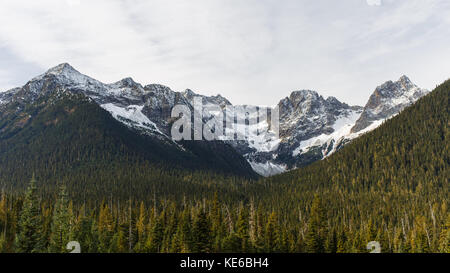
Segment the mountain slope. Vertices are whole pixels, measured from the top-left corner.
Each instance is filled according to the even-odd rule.
[[[447,81],[412,106],[407,108],[398,115],[384,123],[376,129],[356,139],[341,150],[322,161],[316,162],[310,166],[289,172],[267,180],[272,181],[274,180],[287,183],[299,183],[300,187],[311,185],[319,187],[330,187],[334,185],[343,189],[356,189],[379,188],[385,190],[401,187],[411,190],[416,190],[420,186],[440,189],[438,191],[448,191],[450,172],[450,132],[449,128],[450,112],[449,104],[450,96],[450,81]]]
[[[309,166],[253,183],[209,177],[204,182],[204,174],[197,176],[181,174],[175,179],[149,183],[123,183],[130,179],[134,182],[144,169],[132,169],[133,176],[125,176],[121,173],[110,175],[103,179],[119,188],[118,193],[107,191],[100,195],[86,198],[82,193],[98,191],[101,183],[88,184],[80,183],[71,192],[79,197],[73,199],[75,237],[82,245],[86,252],[181,252],[202,252],[196,246],[198,242],[208,246],[208,252],[258,252],[286,252],[367,253],[367,242],[379,241],[382,253],[428,253],[447,252],[450,213],[449,156],[450,80],[410,107],[384,123],[377,129],[362,136],[330,156]],[[21,197],[14,194],[2,196],[0,210],[13,207],[10,213],[1,213],[0,226],[3,230],[10,250],[14,251],[18,223],[16,215],[20,211]],[[52,211],[56,198],[41,201],[43,223],[52,223]],[[132,239],[126,235],[139,234],[139,226],[156,225],[161,232],[144,232]],[[158,238],[158,247],[146,248],[146,242]],[[158,188],[171,186],[177,180],[182,181],[161,194]],[[98,234],[102,226],[108,236]],[[129,242],[133,242],[133,249],[129,249]],[[112,222],[110,231],[105,227]],[[179,238],[194,238],[187,241]],[[43,224],[43,231],[49,225]],[[105,222],[105,214],[110,220]],[[112,240],[119,237],[125,240]],[[101,240],[102,244],[92,243]]]
[[[411,252],[422,253],[439,251],[440,232],[444,230],[445,222],[450,216],[450,92],[450,80],[439,86],[432,92],[374,130],[356,139],[337,152],[323,160],[302,168],[264,179],[256,185],[252,196],[257,196],[268,210],[276,211],[287,227],[296,226],[290,232],[303,234],[309,227],[308,222],[311,204],[315,198],[321,200],[325,213],[324,217],[330,235],[338,234],[343,248],[350,252],[364,251],[368,242],[374,240],[381,242],[383,252]],[[299,235],[303,240],[307,240],[308,236]]]
[[[429,92],[414,85],[405,75],[396,82],[388,81],[375,90],[365,107],[347,105],[333,97],[325,98],[314,91],[308,90],[295,91],[278,103],[280,131],[279,138],[272,127],[269,118],[260,118],[257,123],[251,127],[243,138],[222,139],[226,144],[221,151],[227,151],[225,156],[218,159],[217,166],[229,162],[228,155],[233,159],[232,151],[224,148],[230,145],[249,162],[244,164],[244,168],[250,167],[260,175],[268,176],[277,174],[313,163],[329,156],[357,137],[376,128],[384,121],[390,118]],[[206,106],[215,105],[220,106],[219,112],[229,120],[225,107],[234,107],[233,112],[236,116],[236,121],[241,123],[232,126],[242,128],[248,123],[246,107],[255,108],[257,106],[234,106],[225,98],[219,95],[210,97],[197,94],[188,89],[183,92],[176,92],[165,86],[157,84],[142,85],[129,78],[110,84],[105,84],[80,73],[68,64],[61,64],[34,78],[23,87],[0,93],[0,105],[7,104],[13,100],[23,106],[56,89],[67,90],[75,94],[84,94],[110,113],[116,119],[128,127],[159,140],[169,145],[181,145],[172,141],[171,127],[175,119],[170,116],[174,105],[187,106],[193,113],[194,107],[194,98],[200,98],[203,106],[203,127],[212,119],[217,120],[216,110],[209,110]],[[221,145],[221,142],[199,144],[198,151],[208,148],[212,151]],[[182,143],[192,148],[197,144]],[[219,153],[211,153],[212,158]],[[269,107],[269,111],[275,110]],[[224,130],[228,132],[230,127]]]
[[[382,122],[394,116],[407,107],[411,105],[429,92],[425,89],[421,89],[411,82],[408,77],[403,76],[396,82],[389,81],[376,88],[365,107],[351,106],[339,101],[334,97],[324,98],[314,91],[307,90],[295,91],[288,97],[280,101],[278,105],[280,112],[280,134],[281,140],[278,146],[270,151],[249,150],[245,156],[258,173],[268,176],[311,164],[316,161],[326,158],[354,139],[380,126]]]
[[[352,133],[356,133],[363,130],[377,122],[382,121],[391,117],[398,113],[406,107],[409,106],[428,93],[428,90],[422,89],[412,83],[408,77],[403,76],[396,82],[389,81],[382,85],[376,88],[365,107],[363,112],[352,129]]]
[[[184,146],[163,138],[159,138],[139,132],[118,121],[84,94],[75,94],[66,90],[55,88],[56,91],[34,98],[32,103],[23,104],[21,98],[0,106],[0,184],[11,185],[23,183],[34,173],[39,177],[54,182],[63,177],[70,179],[71,174],[81,178],[87,185],[93,183],[100,172],[113,174],[125,169],[156,167],[163,169],[169,169],[214,171],[218,173],[254,178],[255,176],[247,162],[229,146],[221,142],[207,143],[197,142]],[[133,176],[129,173],[127,180]]]

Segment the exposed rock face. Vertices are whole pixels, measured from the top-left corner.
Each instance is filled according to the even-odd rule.
[[[429,92],[415,85],[404,75],[396,82],[389,81],[377,88],[364,108],[359,106],[349,106],[333,97],[325,98],[314,91],[308,90],[295,91],[278,103],[279,113],[279,138],[277,138],[270,123],[270,114],[264,119],[251,126],[246,134],[238,139],[221,139],[229,144],[248,161],[255,171],[264,176],[273,175],[294,168],[306,165],[326,157],[338,150],[345,144],[360,135],[377,127],[385,120],[393,116]],[[194,110],[194,98],[199,97],[204,106],[218,105],[227,122],[234,118],[226,114],[226,107],[232,104],[223,96],[201,96],[189,89],[182,92],[176,92],[165,86],[157,84],[143,86],[129,78],[110,84],[105,84],[82,74],[68,64],[62,64],[49,70],[44,74],[33,79],[21,88],[16,88],[0,94],[0,107],[13,101],[17,103],[18,110],[41,95],[50,92],[66,91],[84,94],[111,113],[113,117],[130,127],[137,128],[143,133],[152,135],[176,144],[171,137],[171,127],[174,119],[170,117],[174,105],[183,105]],[[235,108],[232,113],[238,122],[237,127],[244,125],[249,114],[244,106]],[[217,119],[217,113],[205,107],[202,112],[204,127],[211,119]]]
[[[278,105],[280,114],[280,133],[281,141],[276,149],[269,151],[255,151],[246,155],[252,165],[256,165],[260,167],[264,164],[268,166],[277,173],[286,170],[309,164],[324,157],[334,150],[338,139],[346,132],[340,132],[344,128],[348,128],[348,124],[354,123],[355,119],[361,112],[363,108],[356,106],[352,107],[339,101],[335,97],[324,98],[314,91],[308,90],[294,91],[290,96],[281,100]]]
[[[161,85],[148,85],[144,87],[129,78],[110,84],[105,84],[82,74],[67,64],[62,64],[49,70],[44,74],[34,78],[21,88],[17,88],[0,94],[0,116],[9,118],[0,123],[0,135],[5,127],[9,130],[1,137],[8,137],[15,133],[17,128],[22,128],[33,119],[35,114],[37,119],[46,115],[46,109],[52,109],[53,104],[59,107],[71,99],[79,103],[76,107],[64,111],[72,111],[78,107],[92,111],[87,114],[88,118],[93,112],[97,118],[99,115],[108,116],[100,107],[109,112],[113,118],[130,128],[130,132],[121,126],[117,126],[117,122],[109,123],[95,124],[95,122],[106,120],[92,118],[94,124],[102,128],[114,128],[117,137],[131,147],[147,149],[136,153],[158,164],[166,164],[188,169],[211,170],[222,172],[226,174],[242,176],[255,179],[258,175],[253,171],[249,163],[231,146],[221,141],[192,141],[178,142],[173,140],[170,135],[171,124],[171,112],[173,107],[180,104],[191,107],[189,100],[182,93],[173,91],[169,88]],[[47,125],[59,123],[58,119],[50,119]],[[42,112],[31,112],[27,110],[40,108]],[[85,107],[87,104],[95,108]]]
[[[430,91],[422,89],[412,83],[407,76],[403,76],[396,82],[389,81],[378,87],[376,89],[369,99],[369,100],[365,107],[363,112],[353,128],[352,129],[352,133],[360,132],[378,121],[387,119],[397,114],[405,108],[411,105]]]

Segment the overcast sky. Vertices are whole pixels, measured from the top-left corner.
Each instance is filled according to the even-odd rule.
[[[189,88],[201,94],[209,95],[222,94],[236,104],[272,105],[295,90],[314,89],[324,96],[334,96],[347,103],[363,105],[376,86],[388,80],[396,80],[405,73],[419,86],[431,89],[450,77],[450,1],[446,0],[207,0],[62,0],[0,0],[0,91],[24,84],[33,77],[60,63],[67,62],[83,73],[107,83],[130,76],[142,84],[161,83],[179,92]]]

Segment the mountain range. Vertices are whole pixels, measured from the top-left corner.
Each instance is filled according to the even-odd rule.
[[[49,70],[45,73],[32,79],[22,87],[15,88],[0,94],[0,141],[5,150],[0,161],[6,164],[8,156],[17,151],[21,151],[21,157],[36,149],[36,144],[45,141],[49,132],[58,134],[70,132],[71,138],[58,141],[62,145],[92,140],[73,137],[83,130],[79,125],[67,128],[68,122],[76,123],[71,114],[82,109],[89,112],[82,117],[86,119],[92,119],[91,123],[83,123],[87,132],[91,133],[97,130],[102,137],[110,137],[112,143],[120,143],[127,156],[138,155],[144,159],[161,164],[169,162],[175,166],[198,169],[219,170],[225,173],[256,177],[255,172],[263,176],[269,176],[307,165],[328,157],[347,143],[367,132],[371,131],[409,106],[428,93],[430,91],[417,87],[408,77],[402,76],[397,82],[389,81],[376,88],[365,106],[351,106],[333,97],[324,98],[315,91],[309,90],[293,91],[289,97],[281,99],[277,105],[279,110],[279,138],[277,138],[268,120],[259,120],[255,127],[241,140],[205,141],[172,141],[171,127],[175,119],[171,117],[172,108],[176,105],[182,105],[194,110],[193,99],[200,96],[204,105],[219,105],[223,111],[232,103],[221,95],[213,96],[202,96],[189,89],[182,92],[177,92],[165,86],[157,84],[142,85],[129,78],[108,85],[82,74],[65,62]],[[214,117],[213,113],[203,110],[204,123]],[[99,149],[105,139],[101,139],[98,143],[91,143]],[[65,122],[64,131],[61,126]],[[38,141],[37,136],[43,137]],[[242,115],[247,113],[236,113]]]

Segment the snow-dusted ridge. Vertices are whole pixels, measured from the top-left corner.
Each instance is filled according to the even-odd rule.
[[[268,120],[263,120],[250,127],[244,140],[236,141],[224,139],[224,141],[232,145],[250,164],[259,175],[268,176],[276,174],[311,163],[329,156],[353,139],[376,128],[386,120],[397,114],[406,107],[414,103],[429,92],[414,85],[407,76],[403,76],[396,82],[389,81],[376,88],[365,107],[350,106],[332,97],[324,98],[314,91],[310,90],[295,91],[278,103],[280,120],[280,139],[269,128]],[[194,97],[201,97],[204,105],[218,105],[222,110],[231,104],[228,100],[220,95],[214,96],[202,96],[189,89],[182,92],[173,91],[169,87],[157,84],[141,85],[129,77],[114,83],[106,84],[82,74],[68,64],[64,63],[50,69],[45,73],[34,78],[21,88],[16,88],[0,94],[0,107],[15,99],[23,101],[33,101],[44,92],[54,92],[54,88],[85,94],[113,116],[117,120],[128,126],[146,134],[169,140],[168,143],[173,143],[170,133],[172,120],[171,111],[175,105],[184,105],[192,109]],[[204,122],[214,118],[218,114],[207,108],[203,109]],[[234,126],[244,126],[244,124],[235,124]],[[244,111],[237,114],[245,115]]]

